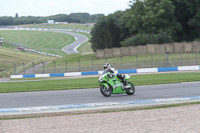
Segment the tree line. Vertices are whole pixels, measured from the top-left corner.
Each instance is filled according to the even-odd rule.
[[[92,38],[91,36],[92,50],[107,48],[126,46],[133,46],[151,44],[160,44],[174,42],[188,41],[192,41],[196,40],[200,38],[200,0],[131,0],[130,3],[130,8],[125,11],[118,11],[114,13],[107,16],[102,16],[97,22],[91,32]]]
[[[66,14],[61,14],[44,17],[28,16],[23,16],[19,17],[18,13],[16,13],[15,17],[8,16],[4,16],[0,17],[0,26],[17,25],[25,24],[42,23],[47,23],[47,20],[55,20],[55,22],[60,22],[77,23],[94,23],[98,21],[99,17],[104,16],[103,14],[97,14],[91,15],[88,13],[72,13],[68,15]]]

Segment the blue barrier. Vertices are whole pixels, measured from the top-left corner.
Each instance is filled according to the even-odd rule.
[[[181,71],[200,70],[200,66],[198,65],[195,66],[186,66],[170,67],[161,67],[154,69],[157,70],[152,72],[152,69],[154,68],[149,69],[151,68],[143,68],[143,73],[149,73],[164,72],[177,71]],[[74,76],[91,75],[97,75],[103,72],[101,71],[90,71],[86,72],[78,72],[80,74],[77,74],[77,72],[68,73],[53,73],[49,74],[48,78],[49,77],[55,77],[70,76]],[[42,77],[44,75],[46,77],[47,74],[33,74],[31,75],[11,75],[10,78],[33,78]],[[119,75],[120,74],[129,73],[140,73],[141,69],[140,68],[140,72],[139,69],[125,69],[123,70],[118,70]]]
[[[137,73],[137,69],[125,69],[123,70],[118,70],[119,75],[120,74],[129,73]]]
[[[35,74],[31,74],[33,75],[23,75],[23,78],[35,78]]]
[[[50,77],[59,77],[62,76],[60,77],[64,76],[64,73],[53,73],[55,74],[50,74]]]
[[[88,72],[81,72],[81,75],[98,75],[98,71],[90,71]]]
[[[158,72],[162,72],[173,71],[178,71],[178,67],[160,67],[159,69],[158,67]]]
[[[20,112],[18,110],[12,109],[0,109],[0,112]]]

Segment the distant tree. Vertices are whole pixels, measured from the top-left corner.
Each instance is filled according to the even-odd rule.
[[[121,45],[120,43],[122,39],[121,36],[121,30],[119,26],[119,21],[122,15],[122,12],[118,11],[120,12],[115,12],[115,13],[110,15],[101,17],[98,22],[94,25],[94,27],[91,32],[92,37],[91,38],[92,48],[95,52],[96,49],[110,48],[115,47],[120,47]]]
[[[68,17],[68,22],[75,22],[80,23],[84,23],[89,21],[90,15],[87,13],[72,13],[69,15],[68,15],[67,19]]]
[[[157,34],[163,32],[165,32],[171,35],[173,35],[175,31],[180,29],[180,25],[176,20],[174,14],[175,7],[171,1],[172,0],[146,0],[142,1],[140,0],[136,0],[136,2],[133,2],[130,9],[125,12],[124,17],[125,21],[127,21],[126,25],[130,30],[132,34],[143,33],[152,34]]]
[[[172,43],[173,41],[173,40],[169,35],[165,33],[153,34],[149,34],[141,33],[143,34],[138,34],[128,38],[121,42],[122,44],[122,46],[135,46],[139,45],[154,44]]]
[[[0,18],[0,26],[3,25],[1,26],[8,25],[13,25],[14,21],[13,17],[4,16]]]
[[[95,15],[90,15],[90,17],[89,22],[93,22],[93,23],[97,22],[100,17],[105,16],[102,14],[93,14]]]
[[[94,26],[94,27],[91,32],[92,37],[91,38],[90,42],[92,43],[92,48],[95,52],[96,49],[101,49],[106,48],[104,41],[104,31],[102,27],[104,27],[105,23],[105,16],[104,16],[102,17],[98,20],[98,21]]]
[[[172,0],[175,7],[175,12],[176,20],[180,23],[182,28],[181,30],[176,32],[176,40],[179,41],[191,41],[195,39],[195,38],[199,38],[200,32],[200,1],[198,0]]]
[[[86,23],[90,22],[93,23],[97,22],[98,18],[102,16],[102,14],[97,14],[91,15],[87,13],[73,13],[69,15],[65,14],[61,14],[55,15],[44,17],[27,16],[25,16],[19,17],[18,13],[17,12],[14,18],[12,17],[4,16],[6,17],[0,17],[0,25],[16,25],[25,24],[42,23],[46,23],[48,19],[49,20],[54,20],[58,22],[80,23]]]
[[[145,7],[144,2],[140,1],[141,0],[136,0],[136,2],[130,1],[131,4],[132,2],[131,8],[125,11],[125,12],[122,18],[123,18],[123,19],[125,23],[125,27],[127,27],[132,35],[136,35],[137,33],[142,31],[143,29],[143,24],[144,22],[142,16],[144,16],[146,14],[146,10]]]
[[[46,20],[54,20],[58,22],[67,22],[67,16],[69,15],[65,14],[57,14],[59,15],[54,15],[46,17],[45,16]]]
[[[18,18],[19,17],[17,12],[15,15],[15,18]]]

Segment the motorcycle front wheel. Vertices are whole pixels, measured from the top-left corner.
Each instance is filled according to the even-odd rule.
[[[131,85],[131,87],[126,90],[126,94],[129,95],[133,95],[135,92],[135,86],[130,82],[127,83]]]
[[[100,87],[100,92],[101,92],[103,96],[108,97],[110,97],[112,93],[111,89],[108,85],[108,87],[106,87],[102,85]]]

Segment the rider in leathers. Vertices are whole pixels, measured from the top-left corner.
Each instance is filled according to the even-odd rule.
[[[111,73],[112,75],[110,76],[116,76],[120,79],[122,80],[123,84],[125,84],[126,87],[128,84],[127,79],[126,81],[124,76],[121,75],[123,74],[117,74],[116,70],[114,69],[116,68],[112,68],[109,63],[106,63],[106,65],[105,63],[103,67],[105,68],[103,69]]]

